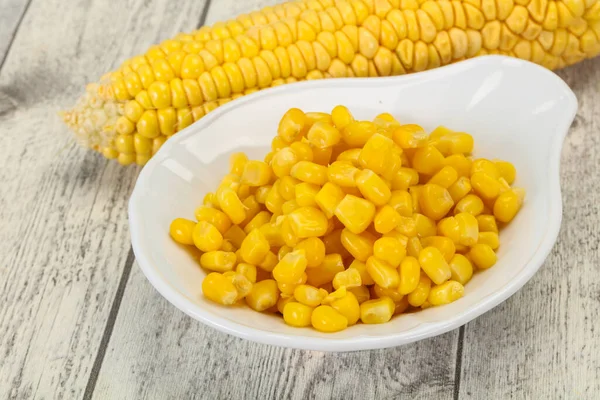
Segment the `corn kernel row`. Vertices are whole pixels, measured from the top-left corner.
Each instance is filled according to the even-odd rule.
[[[441,127],[428,134],[419,125],[399,123],[390,114],[381,114],[372,121],[356,121],[347,108],[338,106],[329,114],[290,109],[281,119],[276,136],[264,161],[250,160],[243,152],[231,155],[230,170],[214,193],[208,193],[195,213],[196,221],[178,218],[171,224],[170,233],[175,242],[198,248],[200,265],[209,272],[202,285],[204,296],[218,304],[231,305],[243,301],[254,310],[281,313],[286,324],[296,327],[312,327],[323,332],[335,332],[357,323],[382,323],[403,312],[451,303],[464,295],[464,286],[476,271],[490,268],[497,262],[496,250],[500,247],[499,228],[513,219],[523,203],[524,190],[511,187],[516,177],[515,167],[507,161],[471,158],[474,142],[471,135]]]
[[[146,53],[127,60],[118,69],[103,76],[98,84],[87,85],[86,93],[74,109],[63,114],[63,119],[74,131],[82,143],[125,165],[133,163],[143,165],[169,137],[188,126],[219,106],[239,97],[262,89],[296,81],[340,77],[389,76],[421,71],[484,54],[503,54],[535,62],[551,69],[561,68],[600,53],[600,3],[596,0],[524,1],[502,0],[461,1],[455,0],[419,1],[389,0],[297,0],[258,11],[187,34],[183,33],[150,48]],[[114,106],[109,112],[104,104]]]

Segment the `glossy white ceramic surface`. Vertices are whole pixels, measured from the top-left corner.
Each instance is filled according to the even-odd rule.
[[[129,211],[132,244],[139,265],[153,286],[175,306],[197,320],[224,332],[261,343],[324,351],[348,351],[396,346],[440,334],[463,325],[502,302],[525,284],[544,262],[557,237],[561,221],[561,203],[559,169],[561,146],[577,110],[577,100],[565,83],[553,73],[531,63],[499,56],[490,56],[473,59],[426,72],[401,77],[358,79],[330,79],[281,86],[256,93],[226,104],[170,139],[142,170],[130,200]],[[383,325],[357,325],[336,334],[324,334],[313,330],[287,327],[281,318],[255,312],[245,307],[225,308],[208,301],[201,296],[201,281],[205,274],[187,252],[171,240],[168,234],[169,223],[176,217],[193,218],[195,208],[200,204],[205,193],[213,190],[228,168],[228,157],[234,151],[246,151],[251,158],[262,158],[267,152],[281,116],[288,108],[328,112],[337,104],[345,104],[358,119],[370,119],[380,112],[390,112],[402,122],[420,124],[430,130],[442,124],[452,129],[471,133],[475,139],[475,156],[504,159],[514,163],[518,171],[517,185],[527,189],[527,197],[522,210],[508,228],[502,231],[498,262],[493,268],[477,274],[466,286],[464,297],[452,304],[400,316]]]

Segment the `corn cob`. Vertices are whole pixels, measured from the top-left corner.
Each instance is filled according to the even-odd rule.
[[[219,106],[241,96],[265,88],[303,80],[343,77],[390,76],[422,71],[484,54],[502,54],[532,61],[550,69],[558,69],[600,54],[600,0],[298,0],[267,8],[185,34],[180,34],[123,63],[118,69],[103,76],[98,83],[89,84],[74,109],[62,113],[63,120],[74,132],[81,143],[124,165],[135,163],[143,166],[170,136],[188,126]]]

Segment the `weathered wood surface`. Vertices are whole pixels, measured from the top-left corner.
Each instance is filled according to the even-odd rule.
[[[134,52],[139,51],[161,38],[172,36],[181,28],[193,29],[199,22],[204,3],[200,1],[179,1],[176,10],[169,0],[109,2],[101,0],[90,1],[32,0],[14,37],[0,74],[0,256],[0,398],[82,398],[97,356],[121,279],[131,265],[126,209],[128,198],[136,177],[136,168],[122,168],[77,145],[56,114],[60,108],[71,105],[87,82],[96,78]],[[0,11],[19,2],[0,0]],[[13,18],[0,12],[0,23],[3,31],[6,18],[11,22]],[[0,60],[3,56],[4,38],[0,35]]]
[[[18,29],[29,3],[29,0],[2,0],[0,3],[0,68],[1,68],[7,52],[14,38],[15,33]]]
[[[0,222],[0,398],[95,398],[99,399],[226,398],[236,399],[375,398],[495,399],[500,398],[596,398],[600,390],[600,337],[597,332],[600,304],[599,202],[600,162],[600,59],[586,62],[561,72],[581,101],[578,117],[565,144],[562,166],[564,221],[559,241],[544,267],[526,287],[502,305],[459,330],[414,344],[389,350],[336,354],[282,349],[252,343],[221,334],[185,316],[158,295],[134,263],[128,242],[126,202],[135,180],[136,169],[125,169],[77,146],[54,112],[73,102],[83,86],[131,55],[181,30],[191,30],[204,19],[209,23],[275,3],[271,0],[153,1],[131,0],[123,2],[72,0],[67,6],[58,0],[0,0]]]

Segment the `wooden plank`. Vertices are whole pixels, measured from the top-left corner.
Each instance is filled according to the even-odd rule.
[[[2,0],[0,3],[0,70],[6,55],[6,54],[13,40],[15,33],[19,27],[23,17],[30,2],[29,0]]]
[[[94,394],[95,399],[117,398],[122,399],[181,399],[194,397],[212,399],[319,399],[340,398],[355,399],[423,398],[452,399],[454,387],[457,331],[410,345],[384,350],[347,353],[327,353],[286,349],[258,344],[223,334],[205,326],[179,311],[161,297],[149,283],[138,267],[134,265]]]
[[[124,168],[76,145],[71,134],[56,115],[59,108],[73,104],[88,80],[94,79],[127,56],[142,50],[160,38],[171,36],[181,29],[192,29],[197,25],[204,2],[179,0],[177,8],[168,0],[109,2],[101,0],[72,0],[67,6],[62,0],[33,0],[17,34],[0,75],[0,177],[2,188],[0,199],[0,304],[0,398],[80,398],[86,386],[125,265],[130,250],[126,211],[127,201],[136,176],[136,168]]]
[[[140,398],[211,398],[290,399],[367,398],[395,398],[401,394],[411,398],[427,398],[451,399],[454,390],[457,331],[412,345],[386,350],[339,354],[293,350],[261,345],[222,334],[197,322],[175,309],[152,288],[136,265],[134,265],[97,383],[94,398],[102,399],[109,398],[135,399]],[[212,3],[207,15],[207,22],[225,20],[239,14],[273,3],[272,1],[241,2],[220,0]]]
[[[271,6],[275,4],[285,2],[285,0],[249,0],[245,1],[233,0],[215,0],[211,5],[208,10],[206,21],[207,26],[216,22],[223,21],[234,18],[239,15],[262,9],[264,7]]]
[[[527,285],[504,304],[467,325],[465,331],[460,389],[460,398],[470,399],[531,398],[550,398],[593,399],[600,393],[600,337],[597,331],[600,312],[598,306],[600,299],[600,253],[598,249],[600,216],[600,136],[600,94],[597,88],[600,81],[600,59],[595,59],[567,69],[559,73],[576,93],[580,107],[577,117],[565,142],[562,157],[563,223],[558,242],[544,265]]]

